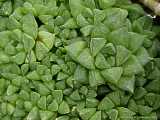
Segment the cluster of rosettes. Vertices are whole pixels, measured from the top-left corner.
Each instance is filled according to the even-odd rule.
[[[160,44],[158,39],[160,31],[160,27],[152,25],[152,18],[146,16],[140,5],[131,3],[129,0],[0,0],[0,120],[90,120],[157,120],[160,109],[160,59],[158,58],[160,50]]]

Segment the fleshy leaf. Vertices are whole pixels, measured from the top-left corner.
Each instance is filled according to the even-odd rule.
[[[78,27],[76,22],[75,19],[71,18],[67,21],[66,22],[63,26],[62,24],[62,27],[70,29],[74,29]]]
[[[45,110],[45,111],[40,110],[39,112],[41,120],[48,120],[52,118],[55,113],[54,113],[50,111]]]
[[[62,90],[55,90],[52,92],[53,98],[58,102],[56,103],[61,103],[63,99],[63,94]]]
[[[58,111],[58,104],[56,100],[53,100],[51,104],[48,105],[48,110],[53,111]]]
[[[91,70],[93,71],[89,71],[89,83],[91,87],[98,86],[102,84],[104,84],[104,78],[103,78],[98,70]]]
[[[113,110],[109,110],[107,113],[110,119],[113,120],[117,120],[118,118],[118,111],[115,109],[111,109]]]
[[[121,77],[118,82],[118,87],[119,87],[124,90],[128,91],[132,93],[134,92],[135,82],[135,76],[130,76],[132,77]]]
[[[151,60],[150,56],[147,51],[144,47],[142,47],[138,49],[136,53],[136,56],[138,60],[141,64],[141,65],[145,65]]]
[[[44,96],[42,96],[37,103],[39,108],[45,110],[47,105],[46,101],[47,103],[46,98],[45,96]]]
[[[36,21],[33,15],[32,14],[28,14],[24,16],[23,15],[22,22],[22,28],[24,32],[35,39],[36,39],[38,32],[38,26]]]
[[[130,57],[131,53],[129,50],[124,47],[120,45],[116,46],[116,52],[117,50],[116,57],[116,65],[119,66],[123,64],[125,62],[126,62],[129,57]]]
[[[105,10],[106,16],[105,21],[104,19],[104,24],[112,30],[114,30],[120,28],[124,26],[125,20],[128,14],[128,11],[124,9],[118,8],[109,8]],[[106,0],[102,0],[104,1]]]
[[[145,38],[144,36],[133,32],[129,32],[128,35],[130,41],[129,42],[129,47],[128,45],[129,48],[128,49],[134,52],[139,48],[141,47]]]
[[[26,53],[24,52],[20,52],[18,53],[14,56],[12,57],[14,62],[18,64],[23,64],[25,60],[26,56]]]
[[[118,108],[119,118],[124,119],[128,119],[129,118],[133,119],[133,117],[135,114],[135,113],[127,108],[123,107],[118,107],[117,110]]]
[[[99,52],[103,47],[105,45],[106,41],[104,38],[92,38],[90,44],[91,53],[94,57],[95,56],[98,54],[96,53],[100,53]]]
[[[91,55],[90,50],[87,48],[83,50],[80,54],[77,59],[80,64],[85,67],[89,69],[94,69],[95,68],[94,64],[94,60],[92,56]]]
[[[38,108],[36,107],[32,108],[32,109],[29,113],[27,117],[28,120],[38,120],[39,118],[38,112]]]
[[[153,109],[152,108],[148,106],[138,105],[138,110],[140,115],[149,115],[152,111]]]
[[[49,50],[42,42],[38,41],[36,43],[36,51],[35,49],[36,56],[38,60],[42,60],[49,51]]]
[[[66,49],[69,55],[75,60],[77,60],[77,58],[83,50],[84,49],[86,48],[86,42],[82,41],[78,41],[74,43],[73,43],[66,47]]]
[[[82,66],[78,65],[74,73],[74,79],[78,81],[80,83],[88,83],[88,74],[86,69]]]
[[[70,112],[70,109],[68,103],[64,101],[62,101],[62,102],[59,106],[58,112],[61,114],[66,114]]]
[[[98,108],[99,110],[103,110],[108,111],[112,109],[112,108],[116,106],[114,104],[106,95],[106,97],[102,99],[103,100],[99,103]]]
[[[33,71],[29,73],[28,72],[27,78],[31,80],[40,80],[40,77],[38,73],[36,72],[38,71]]]
[[[100,69],[104,69],[109,68],[111,67],[109,63],[107,61],[103,55],[104,54],[98,53],[95,59],[95,66]]]
[[[78,91],[79,90],[75,90],[75,92],[74,90],[70,96],[71,99],[75,101],[80,101],[81,99],[81,97]]]
[[[29,51],[33,48],[35,44],[35,40],[30,36],[24,33],[23,36],[23,43],[25,51]]]
[[[88,120],[95,114],[96,110],[96,108],[85,108],[80,110],[79,109],[79,114],[82,119],[84,120]]]
[[[77,24],[81,27],[83,27],[89,25],[89,23],[85,17],[81,14],[78,15],[76,21],[77,19]]]
[[[142,66],[136,57],[137,56],[132,55],[125,63],[124,65],[123,63],[123,67],[124,73],[123,74],[128,76],[129,75],[137,74],[143,72],[144,70]]]
[[[39,40],[43,42],[46,47],[50,50],[53,46],[55,42],[55,38],[54,34],[44,31],[40,31],[38,34]]]
[[[71,14],[75,17],[76,17],[83,12],[84,8],[85,7],[81,4],[83,3],[82,0],[76,0],[78,1],[73,0],[69,0],[69,5],[71,10]],[[77,10],[77,8],[78,8],[78,9]]]
[[[123,68],[121,67],[111,67],[113,68],[103,70],[101,73],[104,77],[106,81],[110,82],[114,84],[118,84],[117,83],[119,80],[123,72]]]
[[[85,35],[85,37],[90,35],[94,26],[92,25],[87,25],[83,27],[80,29],[80,30],[83,35],[84,37]]]
[[[98,0],[99,2],[100,7],[101,9],[105,9],[112,6],[116,3],[116,0],[106,0],[108,1],[104,0]]]
[[[101,111],[97,111],[89,120],[101,120]]]
[[[115,91],[110,93],[106,96],[117,106],[119,106],[121,102],[120,96],[120,92],[119,91]]]

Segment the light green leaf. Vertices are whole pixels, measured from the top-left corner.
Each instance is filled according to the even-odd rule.
[[[63,101],[62,102],[59,106],[58,113],[62,114],[66,114],[70,112],[70,108],[67,102]]]
[[[42,96],[38,101],[37,104],[39,108],[45,110],[47,105],[46,101],[47,102],[46,96]]]
[[[103,38],[92,38],[90,43],[90,47],[91,53],[93,56],[93,57],[97,55],[99,52],[104,46],[106,42],[107,41]]]
[[[113,43],[109,43],[107,44],[101,49],[101,53],[106,57],[110,56],[111,55],[115,55],[116,53],[116,48],[114,44]]]
[[[130,110],[137,113],[138,112],[138,108],[137,104],[134,99],[130,99],[132,100],[129,100],[128,107]]]
[[[62,24],[62,27],[70,29],[74,29],[78,27],[76,22],[74,18],[71,18],[67,21],[66,22],[63,26]]]
[[[127,108],[123,107],[118,107],[117,109],[119,114],[119,118],[124,119],[128,120],[126,119],[130,118],[133,119],[133,117],[135,114],[135,113]]]
[[[40,94],[36,92],[34,92],[32,91],[30,95],[31,99],[31,102],[34,104],[36,104],[39,99],[40,99]]]
[[[38,92],[41,96],[45,96],[50,94],[50,90],[46,87],[48,86],[43,85],[45,84],[40,83],[36,86],[38,86]]]
[[[83,120],[88,120],[95,114],[96,110],[96,108],[85,108],[80,110],[79,109],[79,114],[82,119]]]
[[[137,50],[136,55],[136,56],[138,60],[141,64],[142,65],[146,65],[151,59],[151,58],[149,54],[147,51],[144,47],[141,47]]]
[[[100,23],[95,25],[91,28],[91,33],[92,31],[91,36],[93,38],[104,38],[108,40],[109,39],[107,39],[110,31],[109,31],[108,27],[106,27],[104,23]]]
[[[74,90],[70,96],[71,99],[75,101],[80,101],[81,99],[81,97],[78,90],[75,90],[75,92]]]
[[[25,14],[27,15],[23,16],[22,21],[22,28],[25,34],[26,33],[27,34],[35,39],[37,38],[38,30],[38,26],[36,21],[33,15],[31,14]]]
[[[108,63],[103,55],[104,54],[98,53],[95,59],[95,66],[99,69],[103,69],[110,68],[111,67],[109,63]]]
[[[67,74],[63,72],[59,72],[57,78],[57,80],[64,80],[68,78],[69,77],[68,74]]]
[[[1,92],[0,90],[0,95],[2,95],[5,89],[5,85],[6,85],[5,79],[1,78],[0,81],[0,88]]]
[[[109,9],[105,9],[106,17],[104,21],[104,24],[109,28],[112,30],[115,30],[124,26],[125,24],[126,19],[128,15],[128,11],[124,9],[118,8],[107,8]],[[107,2],[112,1],[114,0],[107,0]],[[106,0],[102,0],[104,1]],[[118,35],[117,37],[119,37]]]
[[[132,93],[134,92],[135,82],[135,76],[130,76],[132,77],[121,77],[118,82],[118,87],[119,87],[124,90],[128,91]]]
[[[82,36],[86,36],[85,37],[90,35],[93,29],[93,25],[87,25],[83,27],[80,29],[80,32],[84,35]]]
[[[94,9],[93,13],[94,11],[94,24],[98,24],[102,22],[105,18],[106,16],[104,11],[103,10],[95,9]]]
[[[5,1],[2,5],[0,10],[2,11],[0,11],[2,16],[9,16],[12,12],[12,8],[13,10],[12,6],[12,2],[10,1]]]
[[[47,26],[52,18],[53,20],[53,16],[49,15],[39,15],[38,17],[42,23],[47,24]]]
[[[30,98],[30,94],[25,90],[21,90],[19,94],[19,97],[24,100],[29,100]]]
[[[69,116],[65,115],[63,116],[57,117],[56,120],[70,120]]]
[[[86,107],[89,108],[93,107],[97,107],[97,106],[99,102],[96,98],[87,98],[86,101]],[[83,94],[85,95],[86,91],[85,93],[85,90]]]
[[[7,111],[9,115],[12,115],[15,109],[15,106],[11,105],[13,104],[8,103],[7,106]]]
[[[93,71],[89,71],[89,83],[91,87],[93,87],[101,85],[105,83],[104,78],[103,78],[98,70],[91,70]]]
[[[87,45],[86,46],[86,42],[82,41],[78,41],[74,43],[73,43],[68,46],[66,46],[66,49],[68,53],[70,56],[71,57],[73,58],[71,59],[77,60],[77,58],[83,50],[84,49],[85,49]]]
[[[42,60],[49,51],[49,50],[42,42],[38,41],[36,43],[36,49],[35,50],[36,56],[38,60]]]
[[[83,66],[89,69],[94,69],[95,68],[94,64],[94,60],[92,56],[91,55],[90,50],[87,48],[85,49],[81,52],[77,58],[77,61]]]
[[[40,110],[39,112],[41,120],[50,120],[53,116],[55,113],[50,111],[45,110],[45,111]]]
[[[116,0],[98,0],[99,2],[99,4],[101,9],[105,9],[112,6],[116,3]]]
[[[34,51],[32,50],[29,52],[28,53],[26,57],[25,63],[31,63],[36,62],[36,56]]]
[[[110,119],[113,120],[117,120],[118,118],[118,111],[115,109],[111,109],[113,110],[109,110],[107,113]]]
[[[53,98],[58,102],[56,103],[61,103],[63,99],[63,94],[62,90],[54,90],[52,93]]]
[[[101,73],[105,79],[105,80],[114,84],[117,84],[123,72],[123,68],[121,67],[111,67],[113,68],[103,70]]]
[[[58,104],[56,100],[53,100],[51,104],[48,105],[48,110],[52,111],[55,112],[53,111],[58,111]]]
[[[78,1],[73,0],[69,0],[69,5],[71,10],[71,14],[75,17],[76,17],[84,11],[84,6],[81,4],[83,3],[82,0],[76,0]],[[78,9],[77,10],[77,8],[78,8]]]
[[[26,53],[24,52],[20,52],[18,53],[14,56],[12,56],[12,60],[16,63],[19,64],[23,64],[25,60],[26,56]]]
[[[43,42],[46,47],[50,50],[53,46],[55,42],[55,35],[51,33],[44,31],[39,31],[38,35],[38,39],[42,42]]]
[[[127,48],[128,48],[129,44],[129,41],[132,41],[130,40],[128,41],[127,29],[125,28],[119,28],[121,29],[117,29],[111,32],[108,37],[108,41],[114,44],[115,45],[121,45]]]
[[[25,101],[24,103],[24,107],[27,112],[31,111],[31,110],[33,106],[32,102],[28,101]]]
[[[125,63],[124,65],[123,63],[123,67],[124,73],[123,74],[128,76],[129,75],[137,74],[140,73],[144,72],[144,70],[142,66],[136,57],[136,56],[133,55],[131,56],[130,57]]]
[[[108,111],[112,109],[112,108],[116,106],[114,104],[106,95],[106,97],[102,99],[103,100],[99,103],[98,108],[98,110],[103,110]]]
[[[27,120],[39,120],[39,115],[38,114],[39,112],[37,107],[36,107],[32,108],[32,109],[27,116]]]
[[[53,64],[51,68],[51,70],[52,76],[56,75],[61,69],[59,65]]]
[[[78,65],[75,71],[74,75],[74,79],[81,83],[88,83],[88,75],[87,70],[83,67],[79,65]]]
[[[89,120],[101,120],[101,111],[97,111]]]
[[[23,35],[23,41],[22,39],[25,51],[27,51],[27,52],[31,50],[34,46],[35,44],[35,40],[30,36],[25,33]]]
[[[10,60],[9,56],[2,51],[0,51],[0,64],[9,63],[10,61]]]
[[[130,57],[131,53],[129,50],[124,47],[120,45],[116,46],[116,52],[117,50],[116,55],[116,65],[119,66],[126,62],[129,57]]]
[[[19,88],[13,85],[9,85],[6,92],[7,95],[11,95],[17,92]]]
[[[76,21],[77,19],[77,23],[80,27],[84,27],[88,25],[89,25],[89,23],[85,17],[81,14],[78,15]]]
[[[115,91],[110,93],[106,96],[117,106],[119,106],[121,104],[120,93],[119,91]]]
[[[138,50],[138,48],[142,47],[143,42],[145,38],[144,36],[133,32],[128,32],[128,37],[129,41],[128,39],[129,43],[128,49],[134,52],[137,50]]]
[[[26,77],[31,80],[40,80],[40,77],[38,73],[36,72],[38,71],[31,71],[33,72],[29,72]]]

